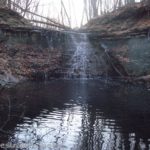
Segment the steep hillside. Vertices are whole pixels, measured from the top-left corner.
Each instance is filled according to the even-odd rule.
[[[2,26],[6,27],[9,26],[14,27],[18,27],[22,26],[25,27],[29,26],[28,27],[32,25],[24,18],[14,11],[4,8],[0,8],[0,27],[4,27]]]
[[[92,32],[98,32],[102,35],[106,35],[111,36],[111,35],[115,36],[120,35],[131,33],[133,33],[137,34],[140,32],[144,32],[149,30],[150,26],[150,8],[147,6],[143,5],[140,3],[129,6],[123,7],[117,10],[110,13],[94,19],[88,22],[82,29],[82,30]]]

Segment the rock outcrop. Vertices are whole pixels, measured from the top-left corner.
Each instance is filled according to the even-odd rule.
[[[149,10],[149,7],[141,4],[137,4],[132,6],[126,7],[101,17],[92,20],[78,31],[88,32],[88,40],[90,43],[91,55],[89,60],[88,58],[88,74],[94,76],[103,76],[120,77],[130,79],[137,81],[145,80],[149,81],[150,67],[150,63],[149,59],[150,53],[149,48],[150,50],[150,19],[148,14]],[[72,43],[71,34],[77,34],[79,33],[60,31],[39,29],[34,27],[25,19],[16,13],[10,10],[0,9],[0,80],[1,85],[11,82],[15,83],[26,79],[35,80],[42,80],[49,79],[53,77],[64,77],[71,65],[71,60],[74,53],[75,47],[78,43],[71,45]],[[87,47],[85,40],[81,45],[83,44],[86,49]],[[5,13],[7,19],[5,19],[2,14]],[[80,43],[81,37],[76,40]]]
[[[64,48],[63,47],[64,34],[54,31],[37,30],[26,28],[14,28],[10,27],[12,28],[1,28],[0,33],[0,84],[10,83],[12,82],[14,83],[19,82],[26,79],[37,80],[41,80],[48,79],[52,77],[58,77],[60,74],[60,67],[62,63],[62,52]]]
[[[93,43],[98,46],[103,45],[124,69],[127,73],[127,79],[128,77],[133,81],[137,81],[149,82],[150,66],[150,59],[149,61],[150,53],[150,18],[150,14],[149,16],[150,9],[149,5],[147,5],[140,3],[138,3],[131,6],[127,6],[108,14],[98,18],[96,18],[92,20],[88,23],[81,29],[82,31],[92,33],[90,38]]]
[[[16,12],[6,8],[0,8],[0,27],[33,27],[28,21]]]

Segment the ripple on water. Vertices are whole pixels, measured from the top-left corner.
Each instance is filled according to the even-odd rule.
[[[50,149],[55,150],[71,150],[109,150],[113,149],[117,150],[128,149],[148,149],[150,146],[150,104],[149,100],[150,94],[147,90],[140,88],[125,86],[119,84],[104,86],[101,81],[88,80],[81,84],[79,82],[71,80],[64,81],[56,80],[56,81],[44,83],[29,83],[26,85],[17,87],[7,94],[10,98],[15,97],[22,101],[26,102],[24,113],[24,118],[14,119],[9,123],[8,130],[12,132],[10,133],[5,140],[6,135],[1,136],[4,144],[5,143],[25,144],[25,147],[31,150],[37,150],[39,149],[46,150]],[[60,93],[58,94],[54,87],[62,87]],[[14,100],[12,106],[16,106],[16,101],[18,104],[18,100]],[[20,112],[20,110],[12,110],[13,113]],[[25,95],[29,95],[27,99]]]

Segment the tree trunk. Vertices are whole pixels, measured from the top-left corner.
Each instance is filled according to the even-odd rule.
[[[93,13],[93,17],[97,17],[98,15],[98,9],[97,4],[97,0],[91,0],[92,11]]]
[[[0,0],[0,7],[6,7],[7,5],[7,1],[5,0]]]

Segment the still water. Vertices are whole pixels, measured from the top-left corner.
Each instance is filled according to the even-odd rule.
[[[113,81],[91,80],[55,80],[47,82],[33,82],[23,83],[7,90],[3,91],[0,95],[0,144],[1,148],[39,150],[139,150],[150,149],[150,91],[141,87],[136,87],[129,85],[124,85]]]

